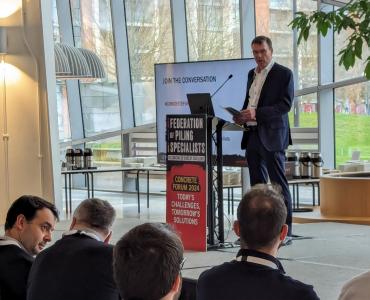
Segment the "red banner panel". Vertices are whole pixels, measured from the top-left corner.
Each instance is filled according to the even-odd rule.
[[[206,132],[206,117],[202,115],[198,116],[192,115],[167,116],[167,183],[166,206],[166,222],[173,225],[180,235],[183,243],[186,250],[206,251],[207,245],[206,239],[207,195],[207,172],[206,157],[207,153]]]

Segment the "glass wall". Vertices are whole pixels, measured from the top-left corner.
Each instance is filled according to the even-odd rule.
[[[66,86],[66,82],[57,80],[56,89],[57,109],[58,117],[59,141],[65,141],[71,139],[70,121],[69,116],[68,103],[68,99]],[[56,5],[56,0],[53,0],[53,38],[55,43],[60,43],[60,31],[58,17],[58,13]]]
[[[156,118],[154,78],[154,63],[174,62],[171,15],[170,6],[170,0],[124,0],[125,8],[129,50],[130,68],[132,85],[135,125],[141,125],[155,122]]]
[[[186,10],[188,38],[189,60],[191,61],[241,58],[240,29],[239,6],[239,0],[186,0]]]
[[[361,160],[370,160],[370,81],[363,83],[335,89],[335,129],[336,151],[336,163],[337,165],[345,162],[351,159],[354,151],[360,151],[360,156]]]
[[[338,81],[358,77],[364,75],[364,71],[366,59],[370,54],[370,51],[365,42],[362,49],[362,60],[357,59],[354,67],[349,69],[350,70],[345,70],[345,67],[343,65],[339,66],[340,56],[336,55],[334,56],[335,60],[335,80]],[[353,31],[345,30],[338,34],[335,35],[335,44],[334,42],[335,49],[335,53],[339,53],[344,47],[348,43],[348,38]]]
[[[316,128],[330,126],[329,132],[335,129],[335,149],[331,142],[330,154],[331,160],[335,156],[338,164],[349,159],[353,151],[359,149],[362,158],[367,159],[369,155],[367,138],[369,106],[368,107],[369,82],[354,84],[351,80],[358,81],[363,74],[364,60],[348,71],[339,65],[339,56],[335,55],[342,49],[350,32],[342,32],[334,37],[334,41],[326,41],[333,47],[334,70],[327,68],[324,61],[322,67],[317,64],[319,55],[317,32],[312,28],[309,40],[296,47],[297,34],[288,26],[297,11],[311,12],[317,9],[317,1],[299,0],[254,0],[255,12],[238,0],[183,0],[185,9],[179,12],[181,5],[171,6],[171,0],[68,0],[72,17],[70,25],[72,30],[75,45],[92,50],[102,59],[108,76],[101,81],[68,84],[68,90],[64,81],[57,81],[57,99],[59,134],[60,141],[70,141],[71,137],[89,140],[100,139],[85,145],[94,149],[95,161],[100,167],[120,165],[119,158],[123,155],[155,155],[155,144],[150,137],[144,145],[138,144],[139,151],[122,154],[120,130],[122,116],[134,116],[135,126],[151,124],[156,121],[154,77],[154,64],[158,63],[175,62],[173,36],[176,36],[176,46],[188,48],[189,61],[241,58],[241,45],[249,47],[250,41],[242,40],[241,36],[267,35],[272,38],[275,61],[290,68],[294,73],[296,98],[289,116],[292,127]],[[66,16],[58,16],[65,21],[60,28],[58,21],[57,0],[53,0],[53,18],[54,42],[68,40],[69,34]],[[116,65],[115,51],[124,54],[121,44],[115,45],[115,32],[119,37],[124,29],[127,33],[128,57],[123,58],[124,70]],[[120,91],[125,98],[119,100],[117,77],[118,72],[124,78],[130,74],[132,96],[124,90]],[[325,102],[320,107],[326,109],[331,117],[335,109],[335,122],[325,120],[318,120],[318,98]],[[112,19],[112,9],[122,10],[120,15],[125,16],[126,26],[114,26]],[[119,175],[116,179],[102,179],[98,185],[102,188],[114,189],[112,185],[123,181]],[[335,80],[331,86],[318,85],[319,71],[324,69],[322,78],[334,76]],[[336,82],[344,79],[349,80],[348,86],[336,88]],[[117,131],[117,138],[102,139],[111,131]],[[124,105],[132,100],[133,108],[126,112]],[[363,58],[369,56],[369,50],[364,47]],[[172,16],[181,14],[185,17],[172,20]],[[240,23],[249,25],[242,28],[247,32],[241,32]],[[132,137],[132,132],[125,132],[129,141]],[[74,111],[69,111],[69,107],[74,107]],[[240,7],[246,10],[240,13]],[[176,9],[173,15],[170,9]],[[335,95],[333,102],[332,94],[333,90]],[[357,132],[350,137],[350,132]]]
[[[98,80],[97,82],[80,82],[80,93],[83,117],[85,136],[90,136],[99,133],[121,129],[120,112],[116,74],[115,50],[112,27],[110,1],[108,0],[71,0],[73,31],[75,46],[85,48],[91,50],[100,57],[104,65],[107,75],[105,79]]]
[[[317,36],[317,32],[315,28],[311,28],[310,33],[308,40],[301,43],[297,48],[297,64],[296,68],[298,72],[296,80],[296,89],[302,89],[308,87],[316,86],[318,82],[318,57]],[[297,7],[297,11],[301,11],[307,13],[311,12],[316,10],[317,6],[317,1],[297,0],[296,3]]]
[[[100,168],[119,168],[121,165],[121,137],[119,136],[117,137],[109,138],[90,142],[86,143],[85,148],[91,148],[93,152],[93,166]],[[103,190],[122,190],[122,172],[109,172],[107,173],[98,173],[94,175],[94,182],[95,188]]]
[[[312,128],[313,127],[318,128],[318,112],[317,97],[317,93],[307,95],[296,97],[294,101],[294,105],[289,115],[289,119],[291,127],[308,127]],[[296,119],[293,117],[296,116]]]
[[[59,136],[59,140],[62,141],[70,140],[71,138],[71,132],[70,128],[68,104],[66,85],[64,81],[60,81],[58,80],[56,85],[57,95],[56,93],[57,105],[58,120]]]
[[[260,0],[255,2],[256,18],[256,35],[266,35],[272,39],[273,47],[274,51],[273,56],[275,61],[293,70],[293,32],[288,26],[293,17],[292,4],[292,0]]]
[[[312,29],[309,39],[296,48],[295,38],[289,24],[293,18],[293,0],[260,0],[255,2],[256,12],[256,34],[269,36],[272,39],[274,52],[273,55],[275,61],[291,69],[295,74],[296,88],[299,89],[317,85],[318,72],[317,57],[317,36],[316,31]],[[314,1],[296,0],[296,10],[308,13],[316,9],[317,3]],[[294,54],[294,48],[298,51]]]
[[[58,13],[56,5],[56,0],[53,0],[53,34],[53,38],[55,43],[59,43],[60,41],[60,33],[58,17]]]

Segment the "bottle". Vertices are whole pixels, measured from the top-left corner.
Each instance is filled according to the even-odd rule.
[[[320,178],[322,175],[323,160],[320,152],[313,152],[311,155],[311,164],[312,162],[311,169],[311,174],[312,178]]]
[[[75,169],[82,169],[83,167],[83,153],[82,149],[78,148],[77,147],[74,151],[74,157]]]
[[[93,153],[91,148],[85,148],[83,155],[84,155],[84,168],[87,169],[92,168],[93,164],[93,159],[92,161]]]
[[[295,178],[300,178],[299,161],[298,153],[294,151],[288,151],[286,154],[286,158],[287,162],[289,162],[293,165],[292,172],[292,177]]]
[[[74,149],[70,148],[67,148],[66,151],[66,166],[67,170],[72,170],[74,167]]]
[[[311,176],[311,160],[310,153],[308,152],[301,152],[300,155],[299,159],[299,163],[300,177],[303,178],[310,178]]]

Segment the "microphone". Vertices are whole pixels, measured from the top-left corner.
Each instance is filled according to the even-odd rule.
[[[233,74],[230,74],[228,77],[221,85],[211,96],[211,98],[226,84],[233,76]]]

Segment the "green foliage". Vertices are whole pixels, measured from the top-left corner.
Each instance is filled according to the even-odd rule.
[[[354,66],[356,59],[362,59],[362,49],[365,43],[369,48],[370,44],[370,0],[351,0],[350,2],[337,10],[326,13],[321,11],[318,11],[307,14],[303,12],[297,12],[295,17],[289,25],[299,33],[297,44],[301,43],[302,39],[308,40],[310,28],[315,25],[319,34],[326,37],[328,30],[332,28],[334,32],[340,33],[343,30],[349,30],[352,32],[348,38],[346,46],[337,54],[340,56],[339,66],[343,64],[346,70]],[[366,59],[364,72],[366,77],[370,80],[370,55]]]

